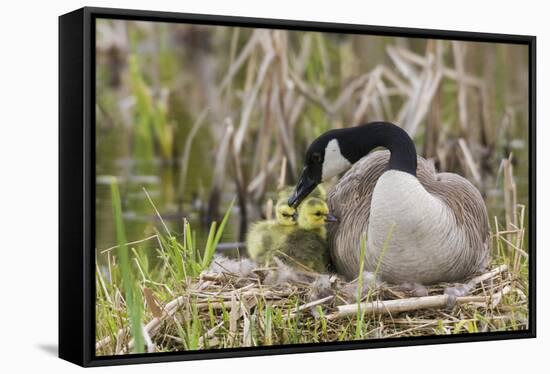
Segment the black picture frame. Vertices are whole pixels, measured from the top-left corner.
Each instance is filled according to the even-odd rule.
[[[530,36],[377,26],[223,16],[152,11],[85,7],[59,17],[59,357],[82,366],[96,366],[266,355],[402,346],[526,338],[534,338],[536,334],[536,144],[536,36]],[[529,266],[529,329],[524,331],[499,332],[407,338],[262,347],[146,354],[130,354],[122,356],[95,356],[95,298],[94,242],[95,154],[95,22],[96,18],[105,18],[251,27],[263,28],[413,37],[521,44],[527,45],[529,50],[529,220],[530,261]]]

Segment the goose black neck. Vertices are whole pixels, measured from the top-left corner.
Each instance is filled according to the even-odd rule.
[[[391,152],[388,169],[402,171],[416,176],[417,158],[415,145],[407,132],[398,126],[388,122],[372,122],[366,124],[342,130],[344,132],[340,138],[346,146],[342,150],[343,155],[353,164],[379,146],[384,147]]]

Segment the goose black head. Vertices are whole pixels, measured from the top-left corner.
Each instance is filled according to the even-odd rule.
[[[295,190],[288,200],[290,206],[297,207],[306,196],[320,183],[348,169],[356,162],[377,147],[383,147],[389,150],[391,154],[387,169],[393,169],[416,175],[416,151],[413,141],[403,129],[389,122],[373,122],[366,124],[347,128],[331,130],[316,138],[306,152],[305,165]]]
[[[308,194],[312,192],[318,184],[348,169],[352,163],[341,152],[339,139],[336,136],[337,129],[326,133],[317,138],[310,146],[306,152],[305,165],[303,169],[297,185],[293,193],[288,200],[289,205],[295,207],[299,205]]]

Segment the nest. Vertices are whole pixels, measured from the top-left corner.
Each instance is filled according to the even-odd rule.
[[[248,259],[238,261],[217,257],[208,270],[186,284],[184,294],[163,305],[145,291],[148,308],[154,316],[143,328],[149,352],[159,351],[159,346],[174,350],[219,348],[396,337],[492,331],[512,328],[519,329],[528,327],[526,291],[519,280],[514,278],[506,265],[499,265],[461,285],[439,284],[427,288],[410,285],[391,285],[379,282],[368,272],[349,283],[334,275],[297,270],[279,262],[273,267],[260,267]],[[176,329],[192,321],[202,326],[193,346],[178,337]],[[133,351],[133,341],[129,339],[125,345],[119,344],[115,353],[121,354]],[[96,352],[111,343],[111,336],[96,342]],[[120,339],[129,333],[122,329],[119,333]]]

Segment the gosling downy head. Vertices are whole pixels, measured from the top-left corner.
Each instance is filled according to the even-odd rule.
[[[305,165],[295,190],[288,200],[288,205],[296,207],[313,191],[318,184],[331,178],[347,170],[356,162],[378,146],[383,146],[389,149],[401,148],[402,152],[390,161],[390,168],[410,173],[415,175],[416,167],[416,151],[411,140],[402,129],[395,125],[383,122],[376,122],[349,128],[329,130],[313,141],[306,152]]]
[[[296,225],[297,221],[297,213],[295,208],[289,206],[286,199],[279,199],[276,204],[275,211],[276,219],[279,224],[283,226],[291,226]]]
[[[309,198],[299,207],[298,216],[298,226],[303,229],[310,230],[321,228],[328,222],[334,221],[335,219],[329,212],[328,206],[324,200],[317,198]]]

